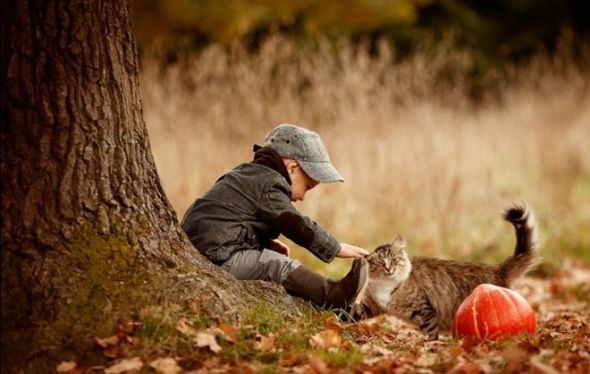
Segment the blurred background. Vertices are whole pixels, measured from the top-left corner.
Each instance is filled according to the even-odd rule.
[[[252,159],[251,144],[261,143],[269,130],[282,122],[301,125],[319,133],[346,182],[319,186],[296,206],[342,241],[370,249],[392,240],[399,234],[407,238],[409,254],[496,263],[511,255],[514,244],[514,229],[500,218],[503,210],[523,198],[536,210],[545,261],[538,274],[549,274],[571,264],[590,268],[590,3],[580,0],[514,0],[473,2],[456,0],[348,0],[325,2],[305,0],[243,0],[221,1],[191,0],[134,0],[133,5],[140,56],[144,115],[157,168],[166,192],[180,219],[194,199],[202,195],[223,172]],[[350,268],[350,260],[337,259],[327,266],[304,250],[292,245],[293,256],[322,273],[339,277]]]

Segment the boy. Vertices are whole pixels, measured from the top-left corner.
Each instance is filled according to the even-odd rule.
[[[330,162],[327,152],[318,134],[298,126],[283,124],[271,130],[266,137],[264,147],[254,145],[255,156],[252,162],[241,164],[221,177],[203,196],[195,201],[187,211],[182,221],[181,226],[197,249],[208,259],[240,280],[267,280],[283,285],[289,294],[301,297],[328,308],[343,308],[354,304],[367,280],[368,265],[362,257],[369,254],[365,249],[339,242],[330,234],[309,218],[300,214],[291,203],[304,199],[306,192],[323,183],[343,181],[342,177]],[[334,257],[356,258],[349,273],[339,281],[334,281],[303,266],[299,261],[289,258],[290,248],[276,239],[281,234],[311,252],[328,264]]]

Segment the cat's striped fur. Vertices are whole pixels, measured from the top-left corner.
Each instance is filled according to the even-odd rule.
[[[361,303],[357,305],[353,311],[353,316],[358,319],[367,318],[386,313],[416,325],[432,339],[437,339],[439,330],[448,330],[451,326],[452,320],[458,308],[465,298],[480,284],[489,283],[508,288],[515,279],[525,274],[540,262],[534,213],[525,202],[509,208],[504,214],[504,218],[515,226],[516,234],[516,244],[514,254],[499,265],[495,265],[428,258],[417,258],[409,259],[405,250],[406,242],[399,235],[393,243],[380,246],[366,258],[369,264],[369,285],[363,296]]]

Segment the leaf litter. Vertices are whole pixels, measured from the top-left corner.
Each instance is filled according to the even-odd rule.
[[[185,374],[236,373],[315,373],[319,374],[402,373],[558,373],[586,374],[590,372],[590,269],[569,266],[568,272],[544,279],[527,277],[520,280],[512,287],[530,303],[538,317],[538,325],[535,334],[512,336],[495,341],[476,342],[465,339],[453,339],[449,333],[442,333],[439,341],[429,341],[418,329],[391,316],[384,315],[356,323],[342,323],[333,315],[322,319],[319,313],[314,321],[295,321],[289,329],[262,333],[256,324],[241,326],[222,323],[217,327],[203,329],[195,327],[189,318],[181,316],[176,320],[173,331],[187,338],[187,347],[146,349],[147,342],[139,338],[140,322],[130,322],[120,325],[116,335],[103,338],[95,337],[96,345],[111,362],[103,367],[82,367],[73,361],[62,361],[56,368],[56,372],[73,374],[102,372],[106,374],[135,373]],[[294,336],[300,339],[294,343],[290,339]]]

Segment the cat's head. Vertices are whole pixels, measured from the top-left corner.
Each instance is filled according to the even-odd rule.
[[[369,276],[372,279],[387,278],[403,278],[398,280],[404,280],[408,277],[411,270],[411,263],[405,251],[406,243],[405,239],[399,235],[392,243],[385,244],[377,247],[373,253],[365,257],[369,265]]]

